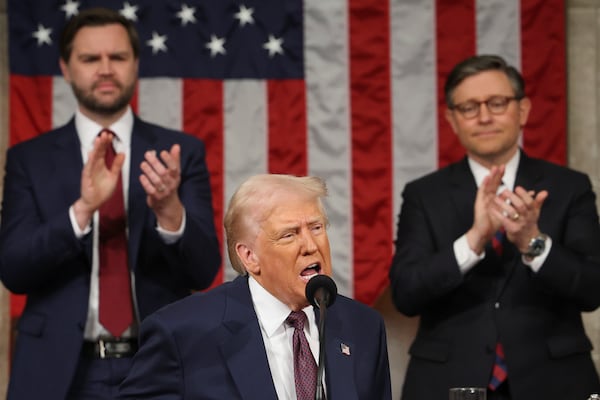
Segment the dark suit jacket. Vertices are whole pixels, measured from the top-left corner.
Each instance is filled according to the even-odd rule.
[[[594,310],[600,303],[600,232],[594,194],[587,176],[569,169],[528,157],[522,152],[515,184],[537,192],[545,189],[550,192],[540,215],[539,228],[553,239],[551,250],[540,271],[535,273],[523,263],[517,249],[505,240],[503,257],[499,258],[490,248],[486,252],[486,257],[464,276],[460,273],[453,250],[453,242],[471,227],[473,219],[473,208],[477,187],[466,159],[406,185],[398,225],[396,248],[390,273],[394,302],[400,311],[409,316],[421,316],[416,338],[410,349],[411,358],[403,387],[403,400],[447,399],[449,388],[455,386],[487,386],[493,364],[495,344],[498,338],[504,345],[512,400],[544,399],[548,400],[585,399],[589,394],[600,390],[597,374],[590,356],[592,346],[584,331],[580,312]]]
[[[0,279],[11,292],[28,294],[27,304],[18,324],[18,333],[9,389],[9,399],[64,399],[74,374],[79,357],[88,307],[92,246],[91,233],[81,240],[76,238],[68,214],[69,207],[80,196],[80,178],[83,165],[79,140],[72,119],[67,125],[8,149],[0,232]],[[129,266],[134,272],[137,308],[141,319],[161,307],[190,293],[189,288],[201,289],[210,285],[220,265],[220,252],[214,225],[208,172],[204,161],[205,152],[203,143],[191,136],[146,123],[136,117],[132,133],[128,212],[129,236]],[[156,232],[156,218],[146,203],[146,195],[139,181],[140,166],[146,150],[168,150],[174,142],[181,145],[181,182],[179,194],[186,209],[186,227],[182,238],[172,245],[166,245]]]
[[[239,277],[205,294],[195,294],[161,310],[145,320],[140,335],[142,347],[136,355],[129,375],[121,387],[122,399],[228,399],[268,400],[277,398],[257,317],[253,307],[247,277]],[[362,304],[339,295],[327,312],[326,333],[326,383],[329,400],[368,400],[391,399],[391,392],[385,331],[382,319],[375,311]],[[350,356],[342,353],[342,343],[350,347]]]

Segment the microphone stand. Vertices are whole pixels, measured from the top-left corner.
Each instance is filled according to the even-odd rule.
[[[325,324],[327,308],[327,304],[329,300],[328,292],[326,293],[323,300],[325,307],[322,307],[320,303],[316,302],[319,305],[320,315],[318,327],[319,333],[319,358],[317,374],[317,382],[316,387],[315,400],[324,400],[325,398],[323,387],[323,379],[325,364]]]

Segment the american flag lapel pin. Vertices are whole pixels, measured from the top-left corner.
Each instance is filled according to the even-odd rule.
[[[347,356],[350,356],[350,347],[347,345],[343,343],[341,343],[341,353]]]

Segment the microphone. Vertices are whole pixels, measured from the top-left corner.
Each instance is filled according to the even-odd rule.
[[[325,363],[325,353],[326,349],[325,342],[325,331],[326,309],[334,303],[337,295],[337,287],[335,283],[329,276],[323,275],[317,275],[309,280],[306,286],[305,294],[309,302],[320,310],[320,316],[318,325],[319,333],[319,356],[317,374],[317,380],[315,400],[322,400],[325,398],[323,390],[323,378]]]
[[[334,281],[328,276],[319,274],[308,281],[305,291],[308,301],[314,306],[320,309],[326,308],[332,305],[335,301],[337,294],[337,287]]]

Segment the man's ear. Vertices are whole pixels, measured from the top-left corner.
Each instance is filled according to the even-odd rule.
[[[532,106],[531,100],[527,97],[525,97],[519,101],[519,107],[520,115],[519,113],[520,123],[520,127],[524,127],[528,119],[529,114],[531,110]]]
[[[61,57],[59,60],[59,64],[62,74],[64,78],[67,83],[71,83],[71,79],[69,69],[67,65]]]
[[[448,108],[446,108],[445,113],[445,118],[451,127],[454,133],[456,134],[457,132],[457,127],[454,115],[452,111]]]
[[[256,253],[245,244],[243,243],[238,243],[236,246],[236,252],[239,258],[243,264],[247,272],[253,275],[258,275],[260,272],[260,267]]]

